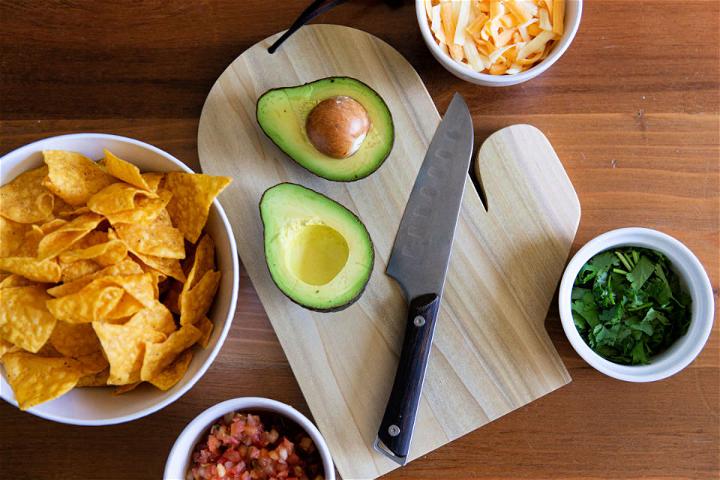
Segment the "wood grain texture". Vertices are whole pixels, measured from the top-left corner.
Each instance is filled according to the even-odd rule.
[[[296,33],[275,55],[266,51],[278,35],[259,42],[234,60],[211,89],[201,115],[198,137],[198,154],[203,172],[235,178],[221,198],[236,236],[239,253],[268,314],[319,427],[326,438],[340,473],[346,478],[374,478],[398,467],[372,449],[397,367],[408,306],[397,284],[384,273],[400,220],[425,153],[441,117],[414,69],[391,46],[359,30],[333,25],[311,25]],[[468,177],[462,203],[436,331],[409,456],[411,461],[567,383],[569,378],[542,325],[581,216],[578,201],[568,177],[545,137],[533,127],[513,126],[495,134],[479,149],[479,166],[489,205],[487,213]],[[262,224],[256,206],[266,188],[288,181],[310,187],[350,208],[365,223],[375,248],[374,272],[361,298],[346,310],[333,314],[310,312],[289,301],[273,284],[264,259]],[[301,84],[334,75],[351,76],[371,86],[383,98],[392,113],[397,134],[391,154],[379,170],[366,179],[347,183],[329,182],[301,169],[267,139],[255,119],[256,100],[268,89]]]
[[[695,251],[710,275],[717,304],[720,277],[718,221],[720,214],[719,132],[720,4],[713,0],[688,0],[680,7],[668,0],[586,0],[581,28],[569,51],[547,72],[527,84],[501,89],[478,87],[453,78],[429,54],[420,37],[411,1],[394,10],[377,0],[354,0],[321,18],[323,22],[349,25],[375,34],[400,51],[418,71],[441,112],[445,110],[455,90],[463,93],[473,113],[477,145],[503,126],[520,123],[534,124],[548,136],[572,180],[584,210],[573,251],[601,232],[623,226],[647,226],[672,234]],[[286,28],[308,0],[273,2],[250,0],[99,2],[88,0],[0,1],[0,154],[45,136],[76,132],[100,131],[131,136],[155,144],[197,168],[197,124],[202,104],[215,79],[238,54],[269,34]],[[545,324],[574,382],[386,476],[395,479],[657,478],[714,479],[720,475],[720,339],[718,322],[702,354],[682,373],[659,383],[635,385],[609,379],[586,365],[567,343],[553,304]],[[161,412],[130,424],[96,429],[57,425],[19,412],[0,402],[0,478],[53,479],[61,472],[68,479],[158,479],[174,438],[196,414],[214,403],[237,396],[262,395],[290,403],[306,413],[310,413],[248,276],[242,276],[238,312],[224,349],[195,389]]]

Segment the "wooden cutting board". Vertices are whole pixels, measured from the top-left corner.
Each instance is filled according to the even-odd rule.
[[[396,370],[407,308],[398,285],[384,273],[398,225],[425,152],[441,117],[415,70],[397,51],[376,37],[351,28],[329,25],[310,25],[302,28],[272,56],[265,50],[279,34],[263,40],[240,55],[216,81],[203,107],[198,136],[199,157],[204,173],[233,176],[234,182],[220,197],[234,229],[240,255],[277,334],[314,417],[328,443],[340,474],[347,479],[375,478],[399,466],[371,450]],[[574,189],[547,139],[534,127],[518,124],[495,133],[480,147],[478,164],[487,198],[488,211],[468,178],[410,457],[417,458],[571,381],[544,328],[544,320],[578,225],[581,210]],[[295,182],[324,193],[354,211],[364,221],[375,245],[374,273],[362,298],[345,311],[324,314],[308,311],[292,303],[273,285],[264,260],[262,227],[257,205],[264,190],[280,182]],[[291,161],[265,137],[255,119],[255,100],[269,88],[295,85],[334,75],[352,76],[370,85],[385,99],[394,117],[396,137],[392,154],[375,174],[354,183],[335,183],[314,176]]]

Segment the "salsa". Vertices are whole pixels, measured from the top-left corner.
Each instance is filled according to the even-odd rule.
[[[262,413],[256,414],[235,412],[226,415],[214,423],[205,438],[197,444],[192,455],[190,468],[187,475],[187,480],[213,480],[217,479],[250,480],[324,480],[322,461],[318,451],[311,438],[298,425],[279,415]]]

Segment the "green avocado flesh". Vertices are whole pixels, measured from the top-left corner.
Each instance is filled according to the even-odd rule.
[[[256,113],[258,122],[265,133],[280,149],[301,166],[321,177],[335,181],[354,181],[369,175],[379,168],[391,151],[394,140],[394,128],[390,111],[381,97],[371,88],[358,80],[347,77],[331,77],[298,86],[273,89],[263,94],[258,100]],[[333,158],[318,151],[308,138],[305,128],[307,118],[314,107],[324,100],[335,96],[348,96],[360,103],[366,109],[370,122],[370,128],[364,140],[357,151],[349,157],[342,159]]]
[[[265,191],[260,202],[260,211],[264,229],[264,247],[267,265],[273,281],[284,294],[299,305],[313,310],[324,311],[340,310],[352,304],[362,293],[370,277],[374,261],[374,251],[371,239],[363,223],[350,211],[340,204],[321,194],[296,184],[281,183]]]

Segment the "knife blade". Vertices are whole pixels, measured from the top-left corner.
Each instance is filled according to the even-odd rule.
[[[374,446],[377,451],[402,465],[406,462],[411,442],[414,425],[450,257],[455,230],[473,149],[473,129],[471,116],[463,97],[456,93],[432,139],[416,179],[400,223],[386,271],[401,286],[409,305],[403,344],[393,386]]]

